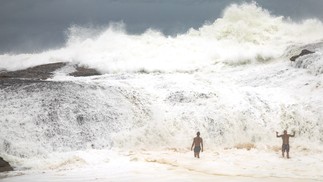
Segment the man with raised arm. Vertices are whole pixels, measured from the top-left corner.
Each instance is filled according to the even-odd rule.
[[[197,132],[197,137],[194,138],[193,141],[191,148],[192,151],[193,147],[194,146],[195,146],[194,149],[194,157],[195,157],[199,158],[199,154],[201,150],[203,153],[203,140],[200,136],[200,132]]]
[[[284,157],[285,150],[287,153],[287,158],[289,158],[289,148],[290,150],[289,143],[289,137],[293,137],[295,136],[295,132],[294,130],[293,135],[289,134],[288,135],[286,130],[284,130],[284,134],[280,135],[279,136],[277,130],[276,133],[276,137],[281,137],[282,139],[282,156]]]

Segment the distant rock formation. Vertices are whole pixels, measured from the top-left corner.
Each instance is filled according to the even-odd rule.
[[[290,61],[295,61],[298,57],[309,54],[315,53],[315,52],[310,51],[306,49],[303,49],[299,55],[292,56],[290,59]]]
[[[68,65],[68,63],[64,62],[57,62],[59,63],[54,63],[41,65],[30,68],[24,70],[12,71],[1,71],[0,74],[0,80],[3,79],[19,79],[40,80],[45,80],[53,76],[53,72],[64,67]],[[71,65],[74,66],[76,71],[73,72],[68,75],[78,77],[82,76],[86,76],[101,75],[97,70],[89,68],[83,67],[81,67],[77,65]]]
[[[8,72],[4,72],[0,73],[0,79],[9,78],[19,78],[30,79],[43,80],[48,78],[52,76],[52,72],[60,68],[64,67],[67,63],[60,62],[58,63],[47,64],[43,65],[37,66],[23,70],[13,71]]]
[[[14,170],[13,169],[10,165],[9,163],[4,160],[2,160],[4,159],[0,157],[0,172],[10,171]]]
[[[76,71],[72,73],[68,74],[71,76],[79,77],[84,76],[88,76],[101,75],[97,70],[89,68],[82,67],[78,67],[78,66],[74,69],[76,69]]]

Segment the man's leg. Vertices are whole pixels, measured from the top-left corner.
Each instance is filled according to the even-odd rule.
[[[289,145],[286,146],[287,158],[289,158]]]

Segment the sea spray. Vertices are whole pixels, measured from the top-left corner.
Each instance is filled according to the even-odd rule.
[[[299,23],[296,23],[287,18],[274,16],[254,3],[248,4],[232,5],[225,9],[222,17],[197,29],[190,29],[185,33],[172,36],[166,36],[158,31],[151,29],[140,35],[129,34],[125,31],[124,24],[120,23],[113,23],[104,30],[101,26],[99,29],[73,26],[69,29],[66,45],[60,49],[50,50],[37,54],[0,55],[0,69],[15,70],[22,69],[40,64],[56,62],[71,62],[97,69],[103,73],[136,72],[143,70],[147,72],[162,72],[191,71],[204,69],[216,63],[223,63],[231,65],[247,64],[257,62],[266,62],[282,56],[287,47],[293,45],[306,44],[318,41],[323,39],[323,25],[319,20],[309,19]]]

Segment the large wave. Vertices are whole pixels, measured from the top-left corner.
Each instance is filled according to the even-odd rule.
[[[288,18],[279,16],[275,16],[255,3],[248,4],[233,4],[225,9],[222,17],[197,29],[190,29],[186,33],[173,36],[166,36],[157,30],[149,29],[144,33],[139,35],[129,34],[125,31],[125,25],[121,23],[112,23],[108,28],[92,28],[73,26],[69,28],[66,45],[60,49],[46,51],[41,53],[33,54],[22,54],[14,55],[8,54],[0,55],[0,69],[13,70],[22,69],[40,64],[56,62],[70,62],[98,69],[101,73],[132,72],[144,71],[148,72],[159,71],[164,72],[187,71],[202,69],[216,63],[223,63],[232,65],[268,61],[282,56],[286,48],[292,45],[305,44],[319,41],[323,39],[323,23],[315,19],[310,19],[299,22],[294,22]]]

